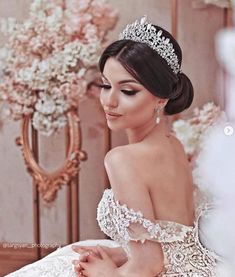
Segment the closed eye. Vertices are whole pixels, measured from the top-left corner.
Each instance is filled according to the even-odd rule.
[[[131,95],[129,96],[134,95],[139,91],[135,90],[123,90],[125,89],[121,90],[121,92],[127,95]],[[103,89],[107,90],[111,89],[111,85],[105,84],[97,84],[97,86]]]
[[[139,91],[133,90],[121,90],[124,94],[129,95],[134,95]]]

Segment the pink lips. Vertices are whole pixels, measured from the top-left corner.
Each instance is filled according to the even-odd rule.
[[[113,112],[105,111],[106,117],[108,119],[115,119],[121,116],[121,114],[118,114]]]

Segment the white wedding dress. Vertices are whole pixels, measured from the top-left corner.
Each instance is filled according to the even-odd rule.
[[[97,219],[102,231],[111,237],[113,241],[106,240],[88,241],[80,242],[80,244],[87,245],[103,244],[113,246],[122,245],[129,256],[128,246],[127,243],[131,240],[142,240],[140,241],[150,240],[160,242],[162,246],[165,258],[165,269],[160,276],[183,276],[194,277],[199,276],[204,277],[215,276],[216,262],[217,256],[205,248],[200,242],[198,234],[198,220],[203,212],[203,208],[199,208],[197,214],[194,226],[186,226],[175,222],[158,220],[152,222],[144,217],[140,211],[134,211],[125,205],[121,205],[114,198],[112,189],[106,189],[98,206],[97,213]],[[56,276],[76,276],[73,269],[72,260],[80,256],[73,252],[70,245],[58,250],[39,261],[25,267],[18,271],[7,276],[16,277]],[[114,245],[113,240],[119,243]]]
[[[221,131],[225,123],[225,119],[221,118],[219,122],[210,128],[204,139],[204,146],[198,158],[195,169],[193,173],[194,178],[194,182],[197,186],[195,190],[195,209],[196,213],[194,226],[186,226],[172,221],[156,220],[153,222],[143,217],[141,211],[135,211],[126,205],[118,202],[114,197],[112,189],[106,189],[100,202],[97,209],[97,219],[101,229],[105,233],[113,240],[89,240],[76,243],[82,245],[94,245],[98,244],[113,247],[121,245],[129,256],[128,243],[130,240],[141,241],[150,240],[160,242],[164,253],[164,269],[159,276],[164,277],[233,277],[232,271],[233,260],[228,258],[233,256],[234,249],[230,248],[234,246],[235,241],[231,221],[235,221],[234,210],[231,210],[233,203],[235,189],[231,189],[235,179],[234,172],[226,172],[226,166],[227,160],[220,156],[218,160],[218,152],[214,151],[216,146],[223,145],[224,151],[224,157],[232,151],[235,151],[234,139],[229,140],[225,135],[221,136]],[[6,276],[11,277],[52,277],[56,276],[63,277],[76,277],[73,267],[72,260],[79,258],[79,254],[74,252],[71,248],[71,244],[67,246],[57,250],[41,260],[26,266],[17,271]],[[218,167],[215,161],[223,161],[220,165],[221,174],[215,174]],[[223,206],[228,199],[233,200],[221,208],[221,202]],[[231,217],[225,222],[228,212]],[[233,161],[233,166],[235,163],[235,154],[234,152]],[[230,174],[227,179],[224,174]],[[221,200],[218,206],[218,199]],[[220,199],[223,195],[223,201]],[[231,158],[228,162],[232,162]]]

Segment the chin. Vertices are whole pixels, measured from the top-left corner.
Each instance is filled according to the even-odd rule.
[[[107,121],[107,125],[110,130],[115,131],[122,131],[126,129],[125,127],[119,124],[117,124]]]

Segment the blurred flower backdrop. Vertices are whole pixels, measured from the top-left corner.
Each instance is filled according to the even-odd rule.
[[[176,136],[181,142],[184,147],[184,149],[192,166],[194,165],[194,161],[201,149],[202,138],[207,129],[215,123],[219,117],[223,116],[223,112],[222,112],[220,107],[215,105],[213,102],[207,102],[200,110],[197,106],[193,111],[193,114],[189,118],[176,120],[173,124],[172,129]]]
[[[232,5],[232,0],[193,0],[193,5],[196,7],[204,7],[206,5],[211,4],[209,5],[214,5],[221,8],[230,8]]]
[[[76,109],[80,100],[86,93],[88,84],[92,81],[97,71],[98,58],[107,33],[115,25],[117,18],[117,12],[104,0],[33,0],[31,5],[29,18],[23,22],[17,22],[14,18],[1,19],[1,30],[7,38],[7,42],[0,50],[0,116],[17,120],[22,118],[26,115],[31,115],[34,128],[44,135],[48,136],[67,124],[66,114],[72,109]]]

